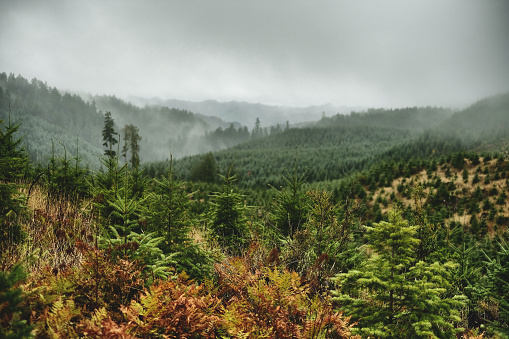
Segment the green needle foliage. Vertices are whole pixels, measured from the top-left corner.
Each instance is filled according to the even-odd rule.
[[[459,321],[458,309],[465,305],[465,297],[461,295],[449,298],[448,291],[450,287],[451,271],[455,268],[455,264],[448,262],[444,264],[435,263],[431,264],[416,260],[416,250],[420,242],[416,237],[417,227],[409,225],[402,217],[399,210],[390,210],[388,222],[383,221],[368,228],[368,248],[373,253],[362,268],[337,275],[335,279],[338,289],[335,299],[347,315],[352,315],[359,323],[355,330],[358,334],[379,338],[454,338],[459,329],[455,329],[454,323]]]
[[[20,316],[23,310],[21,306],[23,300],[22,291],[20,288],[15,287],[21,280],[25,279],[26,275],[21,265],[15,265],[10,272],[0,272],[0,338],[12,339],[25,338],[31,337],[31,331],[33,326],[28,325],[26,321],[21,319]]]
[[[316,190],[307,191],[307,196],[311,203],[307,217],[308,221],[287,240],[283,247],[283,255],[285,264],[294,271],[305,274],[312,284],[325,286],[328,278],[334,274],[343,271],[356,261],[359,253],[349,250],[348,246],[353,240],[351,236],[352,222],[351,218],[352,210],[347,206],[341,206],[332,202],[332,195],[326,191]]]
[[[148,230],[155,233],[164,240],[157,245],[162,249],[164,253],[175,253],[177,271],[185,271],[190,277],[201,279],[209,275],[212,270],[212,263],[209,255],[196,244],[190,236],[191,228],[191,220],[188,212],[190,208],[191,200],[193,193],[187,193],[185,189],[185,183],[174,180],[172,168],[170,163],[170,170],[167,176],[153,182],[153,191],[147,196],[147,205],[143,211],[143,216],[147,223]]]
[[[103,140],[104,141],[103,146],[108,148],[104,151],[104,155],[110,158],[115,158],[117,152],[113,150],[114,145],[118,143],[118,139],[114,136],[119,134],[114,130],[115,125],[113,119],[111,116],[111,112],[107,111],[105,114],[104,127],[102,132]]]
[[[64,145],[64,157],[59,158],[52,156],[43,177],[48,194],[49,199],[57,201],[61,199],[65,199],[75,203],[89,194],[89,186],[86,180],[86,176],[88,175],[88,171],[82,167],[79,155],[79,149],[76,150],[76,156],[69,159],[67,157],[67,151]]]
[[[23,150],[20,150],[21,139],[15,139],[14,135],[17,131],[20,125],[14,125],[12,124],[4,125],[0,119],[0,248],[11,243],[18,243],[25,237],[21,227],[18,222],[18,216],[24,209],[25,200],[20,197],[16,180],[20,178],[27,165],[27,158]]]
[[[119,168],[117,158],[107,158],[101,158],[100,160],[104,167],[92,179],[92,183],[94,199],[94,205],[100,217],[103,221],[110,219],[113,211],[113,208],[109,202],[115,199],[115,198],[124,185],[125,180],[122,180],[127,170],[127,164]]]
[[[143,190],[140,191],[140,187],[144,187],[147,183],[140,183],[143,179],[142,174],[135,169],[131,172],[126,168],[123,179],[124,183],[123,187],[119,189],[115,196],[111,199],[106,201],[109,206],[113,209],[110,215],[110,217],[114,227],[120,235],[124,237],[124,243],[127,243],[127,237],[130,232],[143,230],[143,224],[139,218],[145,201],[147,197],[143,197]]]
[[[172,252],[179,251],[182,244],[190,241],[189,234],[191,227],[189,217],[187,213],[193,193],[189,194],[185,191],[184,183],[173,180],[173,175],[170,171],[167,178],[155,179],[154,182],[153,192],[148,196],[148,205],[144,212],[149,229],[156,232],[165,238],[164,245],[165,252]]]
[[[222,192],[217,192],[212,195],[214,201],[211,204],[211,209],[209,215],[211,222],[211,228],[214,235],[221,244],[228,250],[234,253],[240,253],[246,242],[247,238],[247,222],[244,216],[245,207],[243,201],[243,196],[233,191],[233,184],[237,179],[237,175],[231,176],[229,172],[227,176],[219,175],[224,182],[224,188]]]
[[[212,183],[217,182],[218,168],[216,161],[212,152],[205,154],[199,162],[195,164],[191,170],[191,174],[190,175],[192,180],[196,182],[205,182]],[[169,165],[172,166],[172,164]]]
[[[100,160],[107,170],[98,173],[93,180],[94,204],[103,222],[108,225],[114,225],[122,235],[126,235],[132,230],[139,231],[138,218],[144,199],[144,190],[147,185],[147,181],[142,171],[135,170],[130,170],[126,164],[121,167],[118,166],[118,159],[105,158]]]
[[[498,303],[498,319],[490,323],[491,328],[492,327],[506,338],[509,338],[509,245],[504,242],[498,244],[500,248],[494,257],[488,257],[486,278],[483,284],[483,288],[488,297],[490,297]]]
[[[110,251],[110,254],[113,258],[118,257],[124,257],[141,262],[144,266],[144,270],[151,276],[152,281],[158,278],[166,279],[172,272],[171,268],[176,264],[176,254],[171,254],[167,255],[158,247],[160,243],[164,241],[164,237],[157,237],[155,233],[139,234],[135,232],[131,232],[128,236],[124,238],[120,236],[114,227],[111,227],[109,238],[100,238],[100,243],[102,248]]]
[[[437,226],[429,222],[425,214],[424,208],[426,207],[423,201],[426,197],[423,191],[423,186],[418,186],[413,189],[412,196],[415,207],[414,218],[417,229],[416,237],[419,241],[416,251],[417,251],[417,260],[427,261],[428,257],[435,252],[437,245]]]
[[[282,177],[286,185],[277,192],[272,217],[272,222],[277,229],[285,236],[291,236],[303,226],[307,220],[307,216],[309,209],[309,198],[302,189],[302,186],[305,180],[305,176],[303,175],[299,177],[295,171],[293,175],[289,175]]]
[[[114,208],[112,215],[116,220],[121,220],[121,224],[115,224],[114,227],[122,233],[120,234],[125,237],[129,234],[131,230],[135,228],[138,224],[138,220],[137,216],[139,212],[140,207],[139,202],[135,199],[131,198],[127,198],[127,193],[124,193],[124,196],[117,192],[116,200],[110,201],[110,205]]]

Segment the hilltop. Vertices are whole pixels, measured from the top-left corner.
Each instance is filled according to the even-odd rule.
[[[491,156],[480,157],[475,153],[457,153],[451,158],[438,162],[412,163],[407,166],[397,165],[375,167],[366,174],[359,177],[366,192],[366,200],[370,210],[374,213],[373,221],[379,221],[388,210],[390,205],[398,205],[405,209],[415,205],[413,191],[415,187],[422,187],[424,200],[419,202],[425,204],[427,209],[426,213],[431,221],[451,230],[457,225],[461,225],[462,229],[471,232],[478,237],[482,237],[488,234],[492,237],[496,234],[503,237],[509,224],[509,202],[507,194],[509,190],[509,162],[503,155],[493,159]],[[392,181],[384,181],[387,172],[391,172]]]

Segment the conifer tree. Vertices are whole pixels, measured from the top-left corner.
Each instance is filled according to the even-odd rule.
[[[139,142],[141,141],[141,137],[139,134],[139,128],[131,124],[125,126],[122,131],[124,138],[124,143],[122,151],[122,156],[127,159],[127,157],[129,151],[131,156],[130,161],[132,168],[137,169],[140,163],[140,159],[139,155],[140,147]]]
[[[191,180],[195,181],[206,182],[211,182],[209,183],[215,182],[218,174],[218,168],[215,159],[211,151],[205,155],[204,155],[202,159],[199,163],[194,166],[191,172]]]
[[[92,178],[92,182],[94,199],[94,205],[103,221],[110,220],[111,222],[112,214],[114,209],[110,202],[114,201],[124,186],[125,180],[123,179],[126,174],[127,166],[125,165],[121,167],[118,166],[118,159],[114,159],[109,157],[107,158],[101,158],[100,160],[105,168],[99,172]],[[117,220],[113,223],[120,223],[120,220]]]
[[[124,237],[124,242],[127,242],[127,235],[132,231],[136,231],[139,225],[138,222],[138,218],[141,208],[142,199],[139,195],[133,194],[133,187],[132,183],[129,179],[129,171],[124,171],[124,184],[123,186],[112,199],[106,202],[108,206],[112,208],[110,216],[113,222],[113,227],[117,230],[120,235]]]
[[[77,146],[76,156],[68,159],[67,155],[67,151],[64,145],[62,145],[64,149],[64,155],[62,158],[58,158],[53,155],[50,160],[44,177],[45,179],[45,183],[48,193],[48,198],[58,199],[63,198],[71,202],[76,203],[82,198],[89,194],[89,186],[86,180],[87,171],[81,164],[81,159],[79,156],[79,149]]]
[[[336,273],[341,272],[361,261],[359,253],[355,251],[355,247],[349,248],[349,245],[353,244],[351,234],[353,209],[347,204],[341,206],[332,202],[332,195],[325,191],[314,190],[306,192],[311,204],[308,214],[307,222],[298,230],[291,235],[283,245],[282,258],[288,268],[302,274],[309,283],[311,288],[311,293],[324,292],[328,289],[328,279]]]
[[[359,323],[355,331],[364,336],[383,338],[454,338],[459,329],[455,329],[454,323],[459,321],[458,309],[465,305],[465,296],[449,297],[448,290],[451,286],[450,281],[451,271],[456,265],[451,262],[441,264],[437,262],[431,264],[421,261],[416,262],[416,251],[419,241],[415,236],[418,227],[409,225],[401,216],[400,210],[390,210],[388,222],[383,221],[368,228],[368,247],[373,253],[362,268],[337,275],[335,279],[339,289],[335,299],[346,313]]]
[[[420,241],[416,247],[417,260],[428,261],[428,257],[437,249],[437,226],[430,222],[425,214],[425,202],[422,201],[427,198],[422,186],[419,186],[414,188],[412,193],[412,197],[414,201],[415,208],[414,215],[414,221],[417,227],[416,233],[415,237]]]
[[[147,180],[142,171],[135,170],[130,171],[126,164],[120,167],[118,165],[118,159],[106,158],[101,160],[106,168],[107,172],[99,172],[93,179],[94,206],[98,211],[103,223],[114,227],[117,231],[125,240],[128,234],[132,231],[138,232],[142,230],[139,222],[139,215],[145,199],[144,194],[144,190],[147,185]]]
[[[274,208],[272,215],[272,222],[279,232],[286,236],[292,236],[294,232],[300,229],[302,225],[306,222],[309,209],[309,197],[302,190],[302,186],[304,182],[304,175],[299,177],[295,171],[291,176],[287,174],[283,179],[286,185],[277,192]]]
[[[20,125],[7,124],[5,127],[0,119],[0,248],[7,243],[15,243],[21,241],[23,237],[23,233],[21,227],[18,223],[18,215],[24,208],[23,206],[24,202],[21,198],[18,191],[16,181],[21,175],[23,170],[27,164],[27,158],[23,150],[18,149],[22,140],[14,137]]]
[[[251,137],[253,139],[259,138],[263,136],[263,131],[260,125],[260,120],[257,116],[256,120],[255,125],[252,132]]]
[[[502,334],[504,338],[509,336],[509,245],[504,242],[498,244],[499,249],[496,255],[490,257],[486,255],[488,259],[486,263],[487,265],[487,271],[486,278],[480,283],[481,289],[485,291],[485,295],[492,298],[498,305],[498,319],[490,323],[490,326]]]
[[[102,132],[103,138],[103,146],[107,147],[104,154],[113,159],[116,155],[116,151],[113,150],[114,145],[118,143],[118,140],[114,136],[119,134],[114,130],[114,121],[111,116],[111,112],[108,111],[105,113],[104,128]]]
[[[469,178],[469,173],[466,167],[465,167],[462,172],[462,176],[464,184],[465,183],[467,183]]]
[[[173,179],[172,165],[170,163],[170,170],[167,178],[154,179],[154,191],[148,196],[148,206],[146,212],[147,220],[151,231],[155,231],[165,238],[165,246],[166,252],[175,252],[179,251],[179,247],[189,241],[190,223],[186,212],[189,206],[192,195],[187,193],[184,188],[184,184]]]
[[[242,248],[246,241],[247,233],[247,227],[243,212],[245,208],[243,202],[243,196],[233,191],[233,185],[237,178],[236,176],[231,176],[229,172],[226,176],[219,175],[224,182],[223,191],[212,194],[213,200],[210,212],[211,226],[212,231],[219,241],[229,250],[235,253],[240,253]]]
[[[173,174],[172,162],[170,159],[170,169],[167,176],[158,180],[154,180],[154,188],[147,200],[147,205],[142,215],[147,219],[148,230],[165,239],[158,246],[166,253],[176,253],[175,257],[177,262],[176,266],[179,271],[185,271],[190,277],[199,279],[205,277],[212,269],[210,260],[207,255],[190,237],[191,227],[191,223],[188,212],[193,193],[187,193],[183,182],[175,180]]]

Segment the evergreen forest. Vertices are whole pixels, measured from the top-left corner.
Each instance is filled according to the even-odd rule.
[[[0,73],[0,338],[504,338],[509,338],[509,93],[484,98],[461,110],[436,107],[377,108],[326,117],[312,123],[266,126],[257,118],[253,127],[176,108],[147,105],[143,108],[113,96],[66,93],[36,79],[29,81],[13,74]]]

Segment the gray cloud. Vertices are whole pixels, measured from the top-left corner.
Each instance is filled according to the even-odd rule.
[[[459,0],[319,1],[248,1],[228,0],[206,1],[78,1],[22,1],[3,1],[0,6],[0,71],[18,73],[26,77],[36,77],[60,88],[118,95],[154,96],[191,100],[236,100],[300,106],[330,102],[336,105],[398,106],[429,105],[464,105],[485,96],[509,90],[509,26],[505,17],[509,10],[509,3],[504,0]]]

